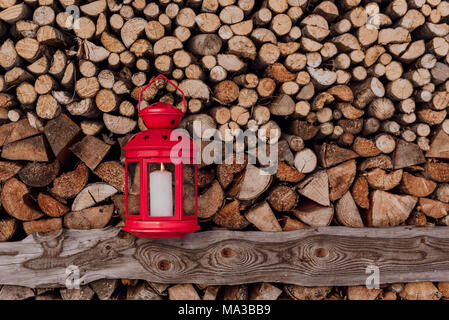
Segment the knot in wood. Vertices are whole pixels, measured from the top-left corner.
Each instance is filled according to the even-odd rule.
[[[315,250],[315,256],[319,258],[323,258],[328,256],[329,252],[329,250],[325,248],[318,248],[316,249]]]
[[[235,254],[235,251],[231,248],[223,248],[221,252],[221,255],[226,258],[231,257]]]
[[[169,270],[171,266],[171,262],[167,260],[164,259],[164,260],[159,261],[157,265],[159,270],[165,271]]]

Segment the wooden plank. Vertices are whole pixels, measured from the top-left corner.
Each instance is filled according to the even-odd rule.
[[[365,272],[368,265],[379,266],[381,283],[428,281],[449,281],[449,227],[430,227],[352,228],[334,227],[309,228],[286,232],[257,232],[213,231],[194,233],[185,238],[171,239],[146,239],[136,238],[113,227],[85,231],[79,230],[59,230],[44,234],[34,234],[19,242],[0,243],[0,284],[17,285],[32,287],[57,287],[65,285],[66,267],[70,265],[79,266],[82,285],[106,277],[111,278],[144,279],[151,282],[164,283],[192,283],[214,285],[230,285],[259,282],[275,282],[295,284],[306,286],[350,286],[364,284],[368,276]]]

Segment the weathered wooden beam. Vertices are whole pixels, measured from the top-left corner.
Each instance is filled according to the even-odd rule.
[[[340,286],[364,284],[369,274],[365,273],[368,266],[379,266],[380,283],[427,281],[449,281],[449,227],[424,227],[360,228],[332,227],[310,228],[286,232],[257,232],[211,231],[192,234],[185,238],[171,239],[138,239],[113,227],[86,231],[76,230],[53,231],[45,234],[34,234],[19,242],[0,243],[0,284],[18,285],[32,287],[58,287],[66,285],[66,268],[70,265],[79,267],[82,285],[103,278],[143,279],[159,283],[192,283],[214,285],[227,285],[258,282],[277,282],[311,286]]]

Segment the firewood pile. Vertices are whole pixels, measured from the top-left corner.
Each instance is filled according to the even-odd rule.
[[[15,241],[33,233],[67,228],[90,229],[122,224],[125,212],[124,191],[124,156],[120,149],[132,135],[146,127],[137,117],[137,101],[140,90],[157,74],[164,74],[178,84],[187,97],[187,113],[181,126],[192,131],[192,121],[200,121],[203,129],[216,129],[224,135],[227,129],[271,129],[265,144],[272,145],[278,140],[278,168],[274,175],[259,175],[258,163],[202,165],[199,170],[199,216],[202,229],[284,231],[323,226],[372,227],[449,225],[449,122],[446,118],[449,102],[449,1],[423,0],[361,1],[257,0],[107,0],[87,1],[65,0],[0,0],[0,170],[1,192],[0,241]],[[278,299],[437,299],[449,297],[449,284],[428,282],[390,285],[371,290],[361,287],[336,288],[328,287],[308,288],[299,286],[264,283],[234,286],[164,285],[124,279],[97,281],[79,290],[38,289],[4,286],[0,291],[0,298],[72,299],[111,298],[144,299]],[[173,86],[159,80],[143,94],[143,105],[161,100],[179,106],[183,103]]]

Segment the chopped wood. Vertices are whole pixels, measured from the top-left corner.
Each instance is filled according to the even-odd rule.
[[[413,283],[407,283],[402,291],[399,293],[400,297],[406,300],[438,300],[441,298],[441,294],[432,282],[417,282]]]
[[[281,295],[282,291],[282,290],[269,283],[259,283],[261,284],[257,284],[250,290],[249,295],[249,299],[252,300],[275,300]]]
[[[444,130],[439,129],[432,140],[432,142],[430,146],[430,149],[426,152],[425,156],[427,157],[434,158],[438,158],[449,159],[449,135],[444,132]]]
[[[420,177],[415,176],[406,172],[404,172],[400,186],[400,188],[403,193],[419,197],[424,197],[428,196],[433,193],[437,185],[436,183],[430,180]]]
[[[370,195],[370,206],[367,215],[367,220],[368,226],[378,227],[393,226],[398,225],[406,220],[417,203],[417,198],[412,196],[405,195],[403,196],[394,194],[379,190],[375,190]]]
[[[380,168],[375,168],[367,173],[366,176],[369,186],[374,189],[383,190],[389,190],[399,185],[403,176],[403,171],[402,169],[391,171],[393,172],[387,172]]]
[[[19,223],[16,219],[8,217],[4,217],[0,218],[0,242],[2,242],[10,240],[15,234],[19,228]]]
[[[97,138],[90,136],[86,136],[79,142],[70,147],[70,150],[81,160],[87,165],[89,169],[94,170],[97,166],[102,160],[109,150],[110,146]]]
[[[317,165],[317,158],[315,154],[312,150],[308,148],[304,148],[304,149],[296,153],[295,157],[294,162],[296,169],[302,173],[309,173],[315,170],[315,169]]]
[[[374,300],[381,294],[382,290],[383,289],[369,288],[362,286],[352,286],[347,288],[347,294],[348,300]]]
[[[5,300],[24,300],[35,296],[34,291],[30,288],[25,287],[8,285],[4,285],[0,290],[0,299]]]
[[[330,224],[332,220],[334,214],[334,210],[332,206],[324,206],[320,205],[315,202],[308,200],[300,201],[300,202],[297,208],[292,211],[295,216],[303,222],[310,226],[318,227],[319,226],[326,226]]]
[[[106,127],[110,132],[117,134],[126,134],[130,132],[135,128],[137,123],[133,120],[126,117],[119,116],[115,116],[104,112],[103,116],[103,120]]]
[[[179,284],[168,288],[168,294],[169,300],[200,300],[200,298],[198,294],[194,288],[192,284]]]
[[[69,211],[69,208],[60,202],[49,195],[40,192],[37,198],[37,202],[39,207],[47,216],[54,217],[54,218],[63,216],[63,215]]]
[[[327,173],[325,170],[321,170],[310,176],[300,183],[298,187],[298,192],[302,195],[324,206],[330,206],[329,191],[329,181]]]
[[[62,227],[62,222],[61,218],[51,218],[49,219],[42,219],[34,221],[28,221],[23,223],[23,228],[27,235],[32,234],[38,232],[48,232],[56,230],[60,230]]]
[[[235,200],[222,207],[214,216],[213,221],[218,225],[226,228],[235,230],[242,229],[248,226],[249,222],[245,218],[240,212],[240,204],[238,200]]]
[[[355,181],[351,189],[351,193],[353,198],[355,202],[360,208],[364,209],[368,209],[369,207],[369,193],[368,182],[365,176],[359,176]]]
[[[76,196],[83,188],[87,184],[89,172],[87,166],[83,163],[79,163],[74,170],[62,174],[53,181],[53,186],[51,192],[57,196],[64,198],[72,198]]]
[[[297,201],[297,195],[291,187],[280,185],[271,190],[268,197],[268,201],[273,209],[281,212],[286,211],[290,211],[295,205]]]
[[[47,140],[54,154],[60,161],[65,162],[69,155],[69,147],[76,141],[79,136],[81,130],[76,123],[71,120],[67,115],[61,114],[56,118],[48,121],[44,128],[44,133]]]
[[[418,203],[418,209],[423,212],[426,216],[436,219],[442,218],[446,216],[447,216],[449,208],[448,204],[440,201],[424,198],[419,198]]]
[[[360,215],[359,211],[353,198],[350,192],[348,191],[338,200],[335,209],[336,213],[336,217],[341,224],[345,226],[352,227],[363,227],[364,225]]]
[[[125,173],[124,168],[119,162],[115,161],[107,161],[102,163],[95,169],[94,174],[96,175],[105,182],[111,185],[121,192],[124,192],[125,186],[125,178],[124,180]]]
[[[198,196],[198,217],[206,219],[211,217],[221,208],[224,198],[224,194],[219,182],[214,180],[208,189],[204,192]]]
[[[246,201],[255,199],[265,191],[270,185],[272,181],[272,176],[265,174],[262,170],[251,164],[248,164],[245,169],[229,191],[229,194],[239,200]]]
[[[116,189],[110,185],[103,183],[94,183],[87,186],[80,192],[78,194],[74,200],[71,207],[72,211],[79,211],[92,206],[96,204],[117,193],[117,189]]]
[[[74,211],[67,213],[64,217],[64,227],[71,229],[87,229],[100,228],[105,227],[111,218],[114,209],[114,205],[104,205],[100,206],[82,209],[79,211]]]
[[[332,288],[330,287],[307,287],[296,285],[284,285],[284,289],[289,296],[296,300],[323,300],[330,292]]]
[[[126,299],[133,300],[162,300],[162,299],[154,290],[148,283],[144,282],[128,288],[126,295]]]
[[[58,160],[56,160],[50,163],[35,162],[29,163],[19,172],[19,176],[22,181],[27,185],[33,187],[44,187],[50,184],[56,178],[60,171],[60,164]]]
[[[71,289],[62,289],[60,290],[60,294],[63,300],[90,300],[93,296],[96,293],[88,286],[82,286],[78,289],[75,288]]]
[[[326,143],[321,145],[320,150],[320,161],[322,165],[326,168],[332,167],[333,166],[351,159],[357,158],[359,156],[355,152],[338,146],[334,144],[328,144]]]
[[[52,154],[43,135],[37,136],[14,142],[3,146],[1,156],[6,159],[13,160],[43,161],[47,161],[51,160]]]
[[[271,208],[268,203],[265,201],[251,209],[245,214],[245,218],[251,223],[258,229],[262,231],[283,231],[273,212]]]
[[[330,188],[329,196],[329,200],[334,201],[340,199],[343,195],[349,189],[353,182],[356,174],[356,164],[355,160],[350,160],[327,170],[327,173],[329,181],[329,190]]]
[[[0,182],[3,182],[7,180],[15,175],[21,170],[23,166],[20,163],[12,161],[0,161]]]
[[[34,220],[40,218],[42,214],[33,201],[29,194],[30,190],[27,186],[15,178],[12,178],[7,181],[4,184],[1,191],[1,202],[3,207],[8,214],[15,218],[19,220],[24,221]]]
[[[393,160],[394,168],[397,169],[404,168],[420,164],[425,163],[425,159],[423,154],[419,146],[413,143],[409,143],[399,138],[395,151],[393,155]]]
[[[99,299],[102,300],[109,300],[114,292],[118,285],[118,280],[114,279],[102,279],[90,283],[89,285],[93,290],[96,294]],[[103,2],[101,1],[96,1],[99,2]]]

